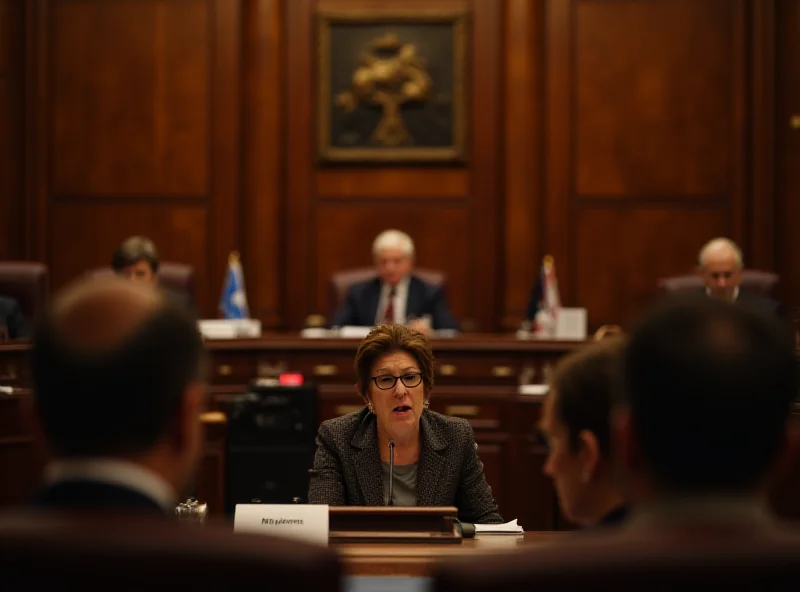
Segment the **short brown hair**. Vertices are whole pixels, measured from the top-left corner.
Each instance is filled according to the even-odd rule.
[[[429,342],[424,335],[403,325],[397,324],[383,324],[375,327],[360,344],[355,357],[354,365],[360,394],[365,397],[368,392],[373,366],[380,357],[393,352],[402,351],[409,353],[419,365],[427,395],[434,385],[434,356]]]
[[[146,237],[140,236],[132,236],[125,240],[115,251],[112,257],[112,267],[115,272],[120,272],[125,268],[135,264],[142,260],[146,261],[154,274],[158,271],[160,260],[158,252],[152,240]]]
[[[550,382],[552,396],[556,397],[553,408],[558,421],[566,428],[571,450],[576,451],[579,444],[580,431],[587,430],[593,433],[597,439],[602,456],[607,456],[610,450],[610,411],[615,398],[615,392],[618,387],[625,342],[623,337],[609,336],[563,358],[559,363]]]

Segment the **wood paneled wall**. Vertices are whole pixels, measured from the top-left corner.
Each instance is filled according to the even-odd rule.
[[[563,303],[589,307],[590,325],[626,321],[653,298],[657,278],[689,270],[703,241],[723,233],[742,243],[749,266],[781,271],[786,300],[800,303],[800,251],[792,234],[798,199],[798,140],[785,125],[790,112],[800,111],[798,89],[797,0],[239,0],[37,0],[0,2],[0,58],[0,151],[2,176],[0,256],[40,259],[49,263],[56,288],[90,267],[106,264],[117,242],[134,232],[152,236],[166,259],[191,263],[199,272],[199,305],[205,315],[214,315],[229,250],[242,252],[251,309],[268,327],[299,328],[310,313],[327,313],[327,279],[334,270],[370,264],[370,242],[379,231],[393,226],[410,232],[417,242],[418,265],[445,270],[453,313],[483,330],[512,329],[520,320],[542,255],[555,255]],[[329,9],[409,10],[417,7],[465,10],[469,14],[468,159],[460,166],[323,166],[315,159],[316,67],[315,15]]]

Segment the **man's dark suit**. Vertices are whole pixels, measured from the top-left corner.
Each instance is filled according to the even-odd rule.
[[[48,509],[69,510],[104,510],[133,511],[166,516],[164,509],[154,500],[141,492],[120,485],[98,481],[80,480],[65,480],[57,482],[38,491],[33,501],[34,506]]]
[[[736,301],[736,303],[751,307],[760,309],[764,311],[774,313],[779,316],[782,316],[782,311],[780,303],[776,300],[762,296],[757,294],[740,288]]]
[[[29,329],[18,303],[15,299],[4,296],[0,296],[0,323],[6,327],[9,339],[24,339],[29,337]]]
[[[441,329],[459,329],[458,324],[453,318],[446,304],[442,288],[427,283],[412,274],[409,281],[406,308],[406,318],[417,318],[427,315],[431,315],[431,327],[436,330]],[[331,322],[330,326],[374,326],[381,294],[382,283],[378,277],[355,284],[348,291],[343,305],[337,312]]]

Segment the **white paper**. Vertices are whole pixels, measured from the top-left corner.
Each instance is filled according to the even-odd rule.
[[[261,332],[261,322],[256,319],[203,319],[198,321],[199,330],[205,339],[230,339],[254,337],[260,336]]]
[[[563,307],[558,310],[556,318],[555,339],[564,340],[585,340],[587,336],[587,308],[575,308]]]
[[[327,546],[329,537],[329,506],[318,504],[236,504],[234,518],[234,532],[245,532],[293,538]]]
[[[523,534],[524,530],[517,523],[517,518],[511,521],[503,524],[475,524],[475,529],[476,535],[487,534]]]
[[[338,337],[346,339],[364,339],[374,327],[364,326],[342,326],[338,332]]]
[[[519,395],[539,396],[546,395],[549,391],[549,384],[527,384],[525,385],[519,385]]]

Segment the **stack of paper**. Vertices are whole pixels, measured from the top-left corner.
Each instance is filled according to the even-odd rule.
[[[524,530],[517,523],[517,518],[511,521],[503,524],[475,524],[475,531],[476,535],[491,534],[524,534]]]

